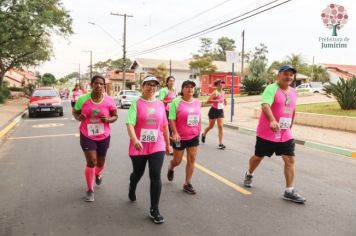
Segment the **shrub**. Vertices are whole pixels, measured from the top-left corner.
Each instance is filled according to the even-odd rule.
[[[242,82],[242,93],[250,95],[258,95],[262,93],[265,87],[265,82],[263,79],[257,78],[245,78]]]
[[[334,83],[330,83],[330,85],[325,86],[324,90],[328,95],[332,94],[336,99],[342,109],[345,110],[356,109],[356,77],[353,77],[353,78],[349,80],[345,80],[344,78],[340,78],[340,79],[336,84]]]

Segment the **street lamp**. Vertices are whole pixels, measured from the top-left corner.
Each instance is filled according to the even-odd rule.
[[[107,31],[101,26],[93,22],[87,22],[90,24],[98,27],[112,39],[116,43],[121,46],[120,41],[119,41]]]

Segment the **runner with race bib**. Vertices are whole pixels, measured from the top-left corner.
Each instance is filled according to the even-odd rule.
[[[169,154],[169,143],[168,124],[164,104],[159,100],[155,99],[155,93],[160,82],[153,76],[148,76],[144,78],[142,86],[142,96],[133,102],[129,109],[126,121],[128,133],[130,138],[129,153],[132,162],[133,170],[130,176],[129,192],[128,196],[131,201],[136,201],[136,189],[137,185],[144,173],[147,161],[149,166],[150,186],[150,191],[151,205],[149,215],[153,220],[154,223],[159,224],[164,223],[164,218],[160,215],[159,208],[159,203],[162,185],[161,180],[161,171],[165,154]]]
[[[159,93],[159,98],[165,105],[166,109],[167,119],[168,119],[169,112],[172,100],[176,97],[177,97],[177,93],[174,87],[175,78],[173,76],[169,76],[166,80],[166,87],[162,88]],[[170,153],[172,156],[173,152],[172,146],[173,144],[171,138],[172,133],[170,128],[169,126],[170,142]]]
[[[85,199],[85,201],[92,202],[94,201],[94,178],[97,185],[100,185],[102,181],[102,172],[104,168],[106,155],[110,142],[110,135],[111,131],[109,123],[114,123],[117,119],[117,109],[114,100],[109,96],[104,93],[105,79],[100,76],[94,76],[91,80],[92,92],[79,97],[75,105],[73,113],[75,119],[81,122],[80,127],[80,144],[85,155],[87,164],[85,171],[85,175],[87,183],[87,189]]]
[[[223,138],[223,134],[224,114],[224,107],[226,106],[227,102],[225,98],[225,91],[224,93],[223,88],[225,85],[225,81],[219,79],[214,82],[214,87],[215,85],[216,89],[210,96],[207,101],[207,103],[212,103],[212,105],[210,109],[208,114],[209,120],[209,125],[205,129],[201,136],[202,142],[205,143],[207,133],[214,127],[216,121],[217,121],[218,129],[218,136],[219,142],[218,149],[224,150],[226,147],[222,142]]]
[[[283,199],[299,203],[303,203],[307,200],[298,194],[293,187],[295,172],[295,143],[291,129],[292,127],[295,111],[297,95],[296,90],[290,86],[293,82],[296,71],[293,67],[286,65],[280,67],[276,82],[266,87],[262,96],[262,109],[256,134],[257,134],[257,139],[255,147],[255,155],[250,158],[249,164],[249,168],[245,174],[244,185],[246,187],[252,187],[253,173],[265,156],[271,157],[274,153],[278,156],[282,156],[284,163],[284,171],[286,184],[286,188],[283,197]]]
[[[81,95],[83,95],[83,91],[80,89],[80,85],[78,84],[77,83],[72,91],[72,95],[71,104],[72,108],[74,108],[76,102]]]
[[[186,179],[182,189],[189,194],[197,194],[191,183],[195,162],[198,152],[200,129],[201,131],[201,104],[199,100],[193,98],[194,91],[196,85],[194,81],[187,80],[183,82],[182,87],[181,97],[178,97],[173,100],[169,114],[169,118],[172,131],[174,154],[173,160],[171,160],[168,170],[167,177],[169,181],[173,181],[174,177],[174,168],[180,164],[183,158],[184,150],[187,150]]]

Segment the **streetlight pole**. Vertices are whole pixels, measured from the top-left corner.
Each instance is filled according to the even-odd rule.
[[[242,53],[241,58],[241,82],[244,78],[244,46],[245,36],[245,32],[243,29],[242,36],[242,50],[241,55]]]
[[[123,16],[124,18],[124,28],[123,45],[123,91],[126,87],[126,80],[125,82],[126,76],[126,18],[129,17],[133,17],[133,15],[123,14],[115,13],[111,12],[111,15],[119,16]]]
[[[86,50],[82,52],[85,52],[90,53],[90,78],[89,81],[91,79],[93,75],[92,70],[93,67],[92,62],[92,50]]]

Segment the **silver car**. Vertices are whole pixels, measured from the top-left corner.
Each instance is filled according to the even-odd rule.
[[[121,90],[117,96],[117,106],[121,108],[128,107],[131,105],[132,101],[136,99],[141,96],[141,93],[139,91],[133,90]]]

